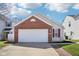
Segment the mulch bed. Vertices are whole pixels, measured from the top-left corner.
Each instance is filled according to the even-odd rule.
[[[68,41],[63,41],[59,42],[51,42],[54,43],[74,43],[76,42]]]

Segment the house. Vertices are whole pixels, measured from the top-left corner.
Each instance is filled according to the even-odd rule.
[[[63,27],[57,24],[51,20],[47,17],[43,15],[39,14],[34,14],[27,17],[27,18],[17,23],[14,27],[10,32],[8,35],[8,41],[13,42],[56,42],[59,41],[57,42],[63,41],[63,36],[64,38],[63,33]]]
[[[6,26],[4,30],[4,32],[9,33],[10,31],[14,26],[14,25],[18,23],[20,21],[17,19],[13,18],[12,20],[10,19],[7,20]],[[7,37],[6,36],[6,38],[7,38]]]
[[[0,40],[4,39],[4,33],[3,33],[6,26],[6,23],[7,19],[4,15],[0,14]]]
[[[65,39],[79,39],[79,25],[78,27],[79,23],[79,15],[68,15],[70,16],[66,16],[64,20],[62,26],[63,24],[64,30]]]

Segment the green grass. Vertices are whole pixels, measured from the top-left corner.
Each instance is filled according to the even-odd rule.
[[[62,47],[70,45],[71,44],[59,44],[60,47]]]
[[[5,45],[5,41],[0,41],[0,48],[4,47]]]
[[[66,40],[64,41],[75,42],[79,42],[79,40],[72,39],[74,40]]]
[[[79,56],[79,44],[73,44],[69,45],[62,45],[63,49],[70,53],[71,55],[75,56]]]
[[[71,40],[69,41],[75,42],[79,42],[79,40]]]

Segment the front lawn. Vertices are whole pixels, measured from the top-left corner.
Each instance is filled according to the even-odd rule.
[[[73,44],[69,45],[62,45],[62,48],[68,52],[72,55],[75,56],[79,56],[79,44]]]
[[[79,42],[79,40],[71,40],[69,41],[75,42]]]
[[[66,40],[64,41],[73,42],[79,42],[79,40],[71,39],[73,40]]]
[[[0,41],[0,48],[4,47],[5,45],[5,41]]]

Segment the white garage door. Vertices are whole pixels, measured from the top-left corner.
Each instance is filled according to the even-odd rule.
[[[48,29],[19,29],[18,32],[19,30],[18,35],[18,41],[21,42],[48,42]]]

